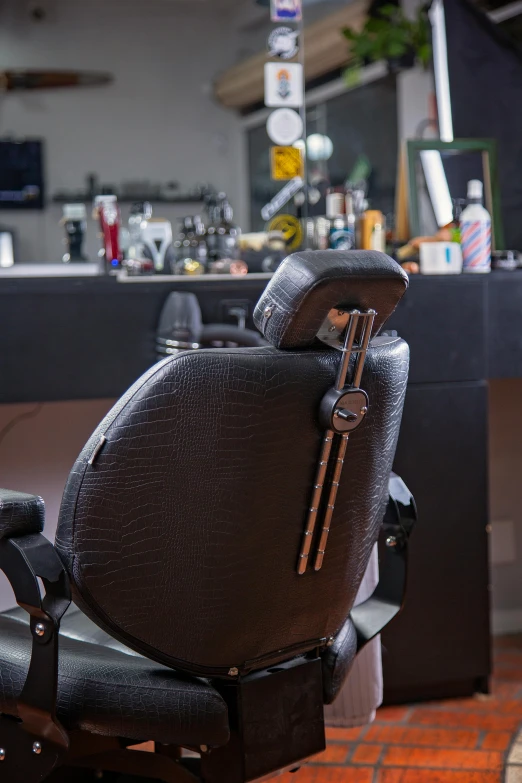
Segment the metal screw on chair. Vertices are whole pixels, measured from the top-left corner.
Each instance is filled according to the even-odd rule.
[[[365,415],[367,413],[368,409],[368,407],[367,406],[363,406],[360,411],[361,415]]]
[[[208,746],[206,745],[201,745],[200,748],[201,753],[207,753],[208,751]]]
[[[34,633],[39,637],[40,637],[44,636],[45,632],[45,625],[41,623],[38,623],[35,627]]]
[[[397,538],[394,536],[390,536],[386,538],[386,546],[392,548],[397,546]]]
[[[237,677],[239,673],[239,671],[237,667],[232,667],[231,669],[230,667],[228,674],[232,677]]]
[[[32,752],[37,755],[41,754],[42,750],[42,747],[40,742],[34,742],[32,748]]]
[[[0,762],[4,761],[6,757],[6,753],[4,749],[2,748],[0,748]]]

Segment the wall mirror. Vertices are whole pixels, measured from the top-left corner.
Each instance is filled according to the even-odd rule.
[[[439,228],[449,224],[453,218],[453,207],[456,200],[465,200],[467,193],[467,184],[470,179],[480,179],[484,185],[484,205],[492,215],[492,244],[494,249],[503,249],[503,233],[497,177],[496,154],[496,145],[494,140],[486,139],[459,139],[452,142],[444,142],[433,140],[422,140],[408,141],[407,146],[410,236],[427,236],[435,234]]]

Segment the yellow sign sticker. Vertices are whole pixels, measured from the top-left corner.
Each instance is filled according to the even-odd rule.
[[[304,171],[302,150],[292,146],[275,146],[271,148],[271,176],[273,180],[289,180],[298,177],[304,177]]]
[[[281,214],[273,218],[268,225],[268,231],[280,231],[283,235],[288,249],[293,250],[297,249],[301,246],[303,239],[303,231],[301,223],[297,217],[286,214]]]

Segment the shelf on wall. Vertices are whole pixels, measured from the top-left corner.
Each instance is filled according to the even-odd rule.
[[[173,204],[171,205],[182,204],[198,204],[204,202],[204,196],[182,195],[168,198],[159,196],[137,194],[132,196],[118,196],[118,202],[131,204],[135,202],[146,201],[154,203]],[[78,192],[79,193],[71,193],[69,196],[57,194],[51,198],[52,202],[56,204],[75,203],[90,202],[93,200],[91,194]]]

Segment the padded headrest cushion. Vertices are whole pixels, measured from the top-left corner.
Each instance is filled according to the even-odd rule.
[[[320,328],[331,309],[338,307],[345,309],[357,308],[363,311],[371,308],[378,312],[374,322],[373,337],[377,334],[393,312],[408,287],[408,277],[402,268],[384,253],[373,251],[306,251],[292,254],[280,265],[258,303],[254,315],[255,324],[268,341],[277,348],[286,349],[303,348],[313,345]]]

